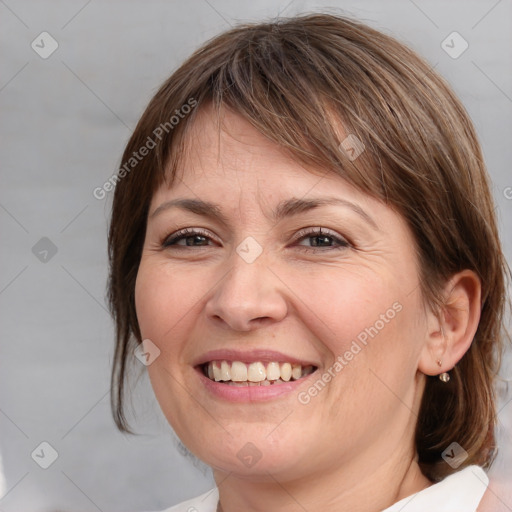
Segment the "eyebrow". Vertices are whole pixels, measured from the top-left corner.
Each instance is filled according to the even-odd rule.
[[[329,205],[334,205],[343,206],[349,208],[361,217],[376,230],[379,231],[377,224],[360,206],[347,200],[335,197],[320,197],[312,199],[305,199],[293,198],[282,201],[272,213],[271,218],[276,223],[285,218],[307,212],[319,207]],[[218,205],[210,202],[197,199],[187,198],[180,198],[165,202],[159,206],[150,214],[150,218],[153,218],[159,214],[174,207],[189,211],[195,214],[215,219],[227,226],[230,226],[229,221],[223,213]]]

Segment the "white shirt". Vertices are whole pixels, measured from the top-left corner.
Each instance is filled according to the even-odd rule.
[[[403,499],[382,511],[382,512],[475,512],[487,488],[489,481],[488,477],[481,467],[473,465],[453,474],[423,490],[409,496]],[[195,498],[177,505],[160,512],[216,512],[217,505],[219,498],[218,488],[215,488]]]

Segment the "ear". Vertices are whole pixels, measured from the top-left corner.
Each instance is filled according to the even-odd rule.
[[[427,315],[427,324],[426,341],[419,359],[418,370],[427,375],[437,375],[441,373],[450,371],[464,355],[471,345],[479,323],[481,311],[481,282],[477,275],[471,270],[464,270],[454,275],[447,283],[444,290],[444,305],[438,316],[430,310]]]

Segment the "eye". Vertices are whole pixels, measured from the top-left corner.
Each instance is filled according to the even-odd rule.
[[[320,227],[314,228],[306,228],[298,232],[297,241],[307,240],[312,241],[312,248],[304,247],[302,248],[307,252],[315,252],[325,250],[337,250],[346,248],[352,246],[349,242],[335,233],[329,230],[324,230]],[[331,245],[333,243],[336,245]]]
[[[162,241],[162,247],[166,248],[171,246],[178,247],[183,247],[187,246],[198,247],[207,246],[207,241],[211,239],[208,233],[202,230],[191,228],[185,228],[174,233]],[[177,244],[182,241],[186,241],[183,243]]]
[[[296,240],[298,242],[308,240],[313,243],[311,248],[305,247],[301,243],[297,243],[305,252],[315,252],[329,250],[336,250],[351,247],[351,244],[346,240],[338,235],[334,232],[317,227],[318,228],[305,228],[299,231]],[[208,242],[212,240],[208,232],[195,228],[185,228],[174,233],[163,240],[162,247],[167,248],[172,247],[176,248],[193,247],[206,247],[210,245]]]

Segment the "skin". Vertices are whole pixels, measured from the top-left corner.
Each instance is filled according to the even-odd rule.
[[[503,478],[502,481],[496,480],[490,480],[488,488],[482,500],[477,509],[477,512],[508,512],[511,510],[510,506],[512,503],[512,490],[510,487],[510,483]]]
[[[154,194],[148,216],[147,232],[136,283],[136,308],[143,339],[150,339],[162,352],[148,368],[153,390],[169,423],[190,451],[213,468],[223,512],[248,511],[378,511],[432,484],[419,470],[413,441],[415,424],[427,373],[434,376],[453,367],[468,348],[479,322],[480,282],[470,270],[458,273],[446,285],[446,308],[439,318],[425,306],[420,291],[413,237],[402,217],[384,204],[355,189],[341,177],[318,170],[303,168],[236,114],[224,110],[221,132],[210,108],[203,106],[190,132],[179,179],[169,188],[165,183]],[[271,349],[316,362],[318,379],[367,327],[371,326],[397,302],[403,307],[308,405],[299,403],[296,392],[263,403],[232,403],[209,395],[192,365],[203,353],[218,348]],[[272,223],[270,213],[280,201],[293,197],[309,199],[332,195],[355,203],[376,222],[378,230],[351,209],[337,205],[324,206]],[[231,225],[174,207],[151,217],[158,205],[183,196],[217,203]],[[163,247],[161,242],[181,228],[202,228],[208,237],[188,247],[183,239],[175,246]],[[250,235],[264,248],[262,254],[250,265],[235,252],[238,245]],[[315,234],[296,238],[300,229],[317,227],[350,243],[340,247],[333,238],[317,248]],[[251,468],[243,466],[236,453],[249,441],[256,446],[262,458]],[[307,390],[310,382],[297,389]]]

